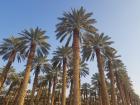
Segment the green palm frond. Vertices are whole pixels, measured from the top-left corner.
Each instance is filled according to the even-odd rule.
[[[33,42],[36,46],[36,56],[44,56],[48,55],[48,50],[50,49],[50,45],[48,43],[48,36],[45,35],[46,31],[42,30],[43,29],[36,27],[38,28],[32,29],[34,28],[30,28],[29,30],[24,29],[26,30],[24,30],[20,33],[18,33],[22,36],[19,38],[24,46],[25,46],[23,50],[22,51],[23,54],[27,56],[28,56],[28,55],[30,51],[30,47]]]
[[[0,55],[2,55],[2,59],[5,60],[7,60],[16,53],[15,58],[12,60],[14,61],[16,57],[18,61],[18,62],[22,62],[20,61],[25,59],[25,56],[20,53],[24,47],[21,43],[22,42],[18,39],[20,38],[16,38],[13,36],[10,37],[6,39],[3,39],[3,43],[1,44],[0,45]]]
[[[95,21],[96,20],[91,18],[91,17],[93,13],[87,13],[85,9],[82,7],[79,9],[71,9],[71,11],[69,12],[65,12],[63,13],[63,17],[60,18],[59,16],[58,20],[60,21],[56,26],[56,34],[57,32],[56,37],[58,40],[59,38],[61,43],[68,35],[68,39],[66,43],[66,46],[68,46],[72,37],[73,31],[76,29],[80,30],[78,31],[84,30],[90,32],[94,32],[92,33],[96,32],[96,28],[92,25],[97,22]],[[82,34],[81,33],[79,37],[81,37]]]
[[[95,55],[95,50],[96,48],[100,49],[101,53],[101,54],[105,55],[105,52],[107,48],[110,48],[111,50],[111,46],[109,46],[115,42],[109,40],[112,39],[108,36],[105,36],[104,33],[99,34],[95,33],[97,34],[85,33],[84,38],[84,40],[82,46],[82,52],[83,60],[87,60],[86,61],[90,59],[91,60],[93,60]]]

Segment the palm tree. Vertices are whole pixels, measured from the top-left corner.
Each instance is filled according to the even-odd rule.
[[[59,73],[60,69],[61,68],[52,66],[50,73],[51,73],[52,79],[52,92],[51,101],[51,105],[54,105],[55,97],[55,91],[58,80],[58,76],[60,75],[60,71]]]
[[[111,83],[111,101],[112,105],[117,105],[116,95],[115,86],[114,70],[113,65],[114,61],[119,57],[121,56],[116,56],[117,51],[116,50],[112,48],[108,48],[105,53],[106,53],[107,61],[107,68],[109,72],[109,76]]]
[[[81,88],[83,95],[84,99],[82,100],[84,100],[84,104],[82,105],[88,105],[88,99],[89,101],[88,96],[90,88],[90,84],[88,83],[83,83],[81,87]]]
[[[36,71],[34,71],[35,76],[32,88],[31,97],[31,105],[33,105],[34,101],[33,103],[34,99],[34,95],[36,87],[38,83],[38,77],[41,71],[45,72],[44,71],[47,69],[45,68],[49,65],[47,63],[48,61],[44,55],[44,57],[40,56],[42,57],[35,57],[35,58],[33,62],[32,69]]]
[[[95,95],[94,98],[95,96],[94,100],[94,104],[96,104],[98,100],[99,105],[102,105],[101,94],[101,85],[99,75],[99,73],[96,73],[92,75],[91,79],[91,83],[92,89],[93,89],[95,90],[94,95]],[[97,94],[98,96],[99,97],[96,96]],[[98,98],[98,99],[97,100],[97,98]]]
[[[54,56],[52,60],[54,65],[59,66],[61,66],[62,64],[63,68],[63,79],[62,94],[62,105],[66,105],[66,89],[67,83],[66,85],[67,81],[66,82],[67,74],[67,66],[68,64],[67,63],[71,61],[71,57],[72,51],[71,47],[63,47],[62,45],[61,49],[59,46],[57,49],[58,50],[53,53],[54,55]]]
[[[21,61],[21,57],[24,58],[24,56],[22,56],[19,52],[21,49],[22,51],[23,46],[21,46],[20,41],[19,39],[12,36],[10,38],[4,39],[4,41],[0,46],[0,55],[4,56],[1,58],[4,60],[8,60],[7,64],[6,64],[5,68],[2,73],[0,77],[0,92],[1,90],[1,89],[7,77],[7,75],[13,62],[14,62],[15,58],[17,58],[19,62]]]
[[[107,88],[105,80],[104,67],[103,54],[106,49],[106,48],[110,47],[110,45],[114,42],[110,41],[111,38],[107,36],[105,36],[102,32],[101,34],[97,34],[97,33],[93,35],[93,34],[88,33],[84,33],[86,34],[84,40],[82,52],[83,54],[83,59],[85,60],[89,60],[89,59],[93,60],[94,59],[94,55],[96,54],[98,66],[99,75],[101,84],[101,85],[102,101],[104,105],[110,105],[109,98],[107,91]]]
[[[45,31],[40,28],[37,27],[36,29],[31,28],[30,30],[25,30],[20,33],[21,36],[20,39],[21,40],[23,45],[25,45],[26,48],[24,49],[23,53],[26,53],[26,56],[28,56],[28,59],[25,71],[24,79],[23,82],[22,87],[19,93],[20,95],[18,99],[18,101],[17,105],[23,105],[24,103],[24,98],[26,94],[26,90],[30,75],[30,73],[33,61],[35,54],[38,56],[46,56],[48,53],[48,49],[49,51],[50,46],[47,41],[48,37],[48,36],[45,35]]]
[[[17,95],[17,90],[19,89],[16,89],[20,86],[19,85],[21,82],[23,78],[22,79],[23,75],[21,78],[21,73],[11,72],[10,71],[10,75],[9,73],[6,81],[6,83],[10,83],[10,85],[7,93],[5,97],[4,104],[2,105],[8,105],[10,100],[10,96],[11,97],[13,97]],[[10,95],[11,91],[12,92],[15,94],[12,96]]]
[[[70,94],[69,94],[69,105],[74,105],[72,104],[73,97],[72,96],[74,91],[74,87],[73,87],[73,66],[72,65],[73,63],[72,62],[69,64],[69,69],[68,69],[68,77],[70,81],[71,86],[70,86]],[[87,75],[89,75],[89,68],[87,67],[88,66],[87,63],[84,62],[84,61],[82,61],[80,62],[80,76],[79,76],[79,85],[81,85],[80,80],[81,77],[86,77]],[[80,87],[80,86],[79,86]]]
[[[95,23],[95,20],[90,18],[92,14],[93,13],[86,13],[86,10],[82,7],[78,10],[74,9],[73,8],[71,12],[64,12],[63,17],[61,18],[57,18],[61,21],[56,25],[57,30],[56,28],[57,35],[56,35],[58,40],[59,38],[61,43],[65,37],[66,38],[67,35],[68,37],[68,39],[66,43],[66,45],[67,47],[69,43],[72,37],[73,37],[72,47],[73,49],[73,65],[74,73],[73,71],[74,92],[73,97],[74,95],[74,104],[72,105],[80,105],[80,90],[79,83],[80,67],[79,69],[80,61],[80,47],[79,43],[81,38],[82,38],[81,33],[82,35],[81,30],[83,30],[93,32],[94,32],[97,30],[91,25]]]

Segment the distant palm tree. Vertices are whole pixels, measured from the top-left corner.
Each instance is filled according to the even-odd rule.
[[[18,91],[17,91],[20,84],[23,79],[20,75],[20,73],[12,72],[10,72],[10,75],[9,73],[6,81],[7,84],[11,83],[10,84],[10,85],[7,93],[5,97],[5,99],[3,105],[8,105],[11,98],[11,97],[15,97],[16,96]],[[13,94],[11,96],[11,93],[15,93]]]
[[[95,20],[90,18],[92,14],[93,13],[86,13],[86,10],[82,7],[78,10],[74,9],[73,8],[71,12],[64,12],[63,17],[61,18],[57,18],[61,21],[56,25],[57,39],[61,39],[60,40],[61,43],[68,35],[68,39],[66,43],[66,45],[67,47],[69,43],[72,37],[73,37],[72,48],[73,46],[73,66],[74,71],[73,73],[74,91],[73,98],[74,96],[74,101],[73,105],[80,105],[80,90],[79,83],[80,67],[79,69],[80,61],[80,45],[79,43],[82,38],[82,31],[80,30],[83,30],[91,32],[95,32],[97,30],[91,25],[95,23]]]
[[[58,77],[60,74],[59,75],[60,71],[60,69],[61,68],[57,67],[52,66],[50,73],[51,73],[52,79],[52,90],[51,101],[51,105],[54,105],[55,99],[55,94],[56,96],[55,91],[58,80]]]
[[[112,105],[117,105],[116,94],[117,96],[116,92],[115,87],[115,75],[114,77],[115,69],[113,67],[114,61],[119,57],[121,57],[116,55],[117,53],[117,51],[113,48],[107,48],[106,52],[105,53],[105,54],[107,58],[107,69],[109,72],[109,77],[111,84],[111,101]]]
[[[45,31],[37,27],[36,29],[32,29],[32,28],[29,30],[25,30],[20,33],[21,36],[20,39],[22,42],[22,44],[26,46],[26,47],[23,52],[24,53],[25,53],[27,57],[28,55],[28,59],[25,71],[24,79],[23,82],[22,87],[19,93],[20,94],[19,96],[17,105],[23,105],[24,103],[24,98],[26,94],[26,90],[30,75],[30,73],[33,61],[35,55],[40,56],[46,56],[48,53],[48,49],[49,51],[50,46],[47,41],[48,37],[48,36],[45,35]]]
[[[56,52],[55,50],[53,54],[54,54],[54,56],[52,60],[54,65],[59,66],[61,66],[62,64],[63,68],[63,78],[62,93],[62,105],[66,105],[66,92],[67,80],[66,82],[67,74],[68,62],[70,62],[72,57],[71,54],[72,56],[72,48],[70,47],[65,47],[61,46],[63,47],[58,47]]]
[[[47,65],[48,61],[44,55],[44,57],[40,56],[42,57],[35,57],[34,61],[33,62],[32,69],[34,70],[34,74],[35,74],[34,80],[32,88],[31,97],[31,103],[30,101],[31,105],[33,105],[34,101],[34,95],[36,87],[38,83],[38,77],[41,71],[43,72],[47,69],[45,68],[49,65],[48,64]]]
[[[89,98],[88,100],[88,96],[90,89],[90,84],[88,83],[83,83],[81,87],[81,90],[83,94],[84,99],[83,97],[84,104],[82,105],[88,105],[89,103],[88,102]]]
[[[85,60],[89,60],[89,59],[93,60],[95,55],[96,54],[98,66],[99,74],[99,76],[101,84],[101,85],[102,101],[104,105],[110,105],[109,98],[107,91],[107,88],[105,80],[104,68],[104,64],[103,57],[104,55],[105,57],[104,52],[106,49],[106,48],[110,47],[110,45],[114,42],[109,40],[111,39],[111,38],[107,36],[106,37],[103,33],[101,34],[97,34],[97,33],[93,35],[94,34],[86,33],[84,40],[83,49],[82,48],[83,58]]]
[[[101,85],[99,77],[99,73],[96,73],[92,75],[91,80],[91,87],[93,88],[90,88],[94,90],[94,94],[93,92],[94,96],[94,104],[99,103],[99,105],[104,105],[102,104],[101,95],[102,95],[101,92]]]
[[[5,41],[1,44],[0,45],[0,55],[4,56],[1,58],[4,60],[8,60],[8,61],[1,75],[0,76],[0,92],[1,90],[1,89],[7,77],[8,72],[11,66],[15,59],[16,58],[19,60],[17,61],[21,61],[21,57],[24,58],[24,56],[22,56],[19,52],[19,51],[23,50],[21,49],[25,47],[21,46],[20,41],[19,39],[12,36],[9,38],[3,40]]]
[[[73,63],[72,62],[69,64],[69,69],[68,69],[68,77],[70,82],[70,85],[72,85],[70,86],[70,94],[69,94],[69,105],[73,105],[73,101],[72,100],[73,100],[73,96],[72,96],[74,91],[74,87],[73,87],[73,66],[72,65]],[[89,75],[89,69],[87,63],[84,62],[84,61],[82,61],[80,62],[80,76],[79,76],[79,85],[81,85],[80,80],[81,77],[86,77],[87,75]],[[80,87],[80,86],[79,87]]]

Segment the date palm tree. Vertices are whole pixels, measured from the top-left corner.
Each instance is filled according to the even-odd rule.
[[[82,31],[80,30],[91,31],[89,32],[94,32],[96,31],[95,27],[93,27],[94,22],[95,24],[95,20],[91,18],[92,13],[87,13],[85,9],[82,6],[80,9],[76,10],[77,9],[72,9],[71,12],[64,12],[63,17],[57,19],[61,20],[60,21],[56,26],[57,39],[61,39],[60,40],[61,43],[67,36],[68,38],[66,44],[67,47],[73,36],[72,49],[73,47],[73,65],[74,73],[73,71],[74,93],[73,95],[74,99],[74,104],[72,105],[80,105],[80,90],[79,83],[80,67],[79,69],[80,61],[80,39],[82,39]]]
[[[33,29],[32,27],[30,30],[26,30],[26,29],[24,30],[20,33],[19,34],[21,35],[20,39],[22,42],[22,44],[26,46],[23,52],[28,58],[26,67],[25,72],[24,79],[22,85],[22,87],[19,93],[20,94],[18,100],[17,105],[23,105],[24,103],[24,98],[26,94],[26,90],[28,83],[30,75],[30,73],[33,61],[35,55],[38,56],[44,56],[48,55],[48,51],[50,47],[50,46],[47,41],[48,37],[48,36],[45,35],[45,31],[40,28],[36,27],[38,28]]]
[[[18,91],[17,91],[20,84],[23,78],[22,79],[23,75],[21,77],[21,73],[17,73],[14,71],[15,72],[10,72],[10,73],[7,78],[6,83],[9,84],[10,84],[8,91],[6,94],[5,99],[3,105],[8,105],[11,97],[13,97],[14,98],[17,94]],[[11,96],[11,93],[15,93],[13,94]]]
[[[113,63],[114,64],[116,59],[119,57],[121,57],[116,55],[117,53],[117,51],[113,48],[107,48],[106,52],[105,53],[107,60],[107,69],[109,72],[109,77],[111,84],[111,101],[112,105],[117,105],[116,94],[117,96],[115,88],[115,74],[114,76],[115,71],[113,67]]]
[[[67,68],[68,64],[67,63],[71,61],[72,49],[71,47],[65,47],[61,46],[63,47],[58,47],[56,52],[55,50],[53,54],[54,54],[53,60],[52,58],[53,64],[57,65],[55,66],[59,66],[59,65],[63,67],[63,77],[62,80],[63,78],[62,92],[62,105],[66,105],[66,92],[67,80],[66,82],[67,74],[67,70],[68,66]]]
[[[24,58],[24,56],[22,56],[19,52],[21,49],[22,51],[23,46],[21,46],[20,41],[19,39],[12,36],[10,38],[2,39],[5,41],[1,44],[0,45],[0,55],[2,55],[2,58],[5,62],[5,60],[9,60],[8,61],[1,75],[0,76],[0,91],[7,77],[7,75],[13,62],[15,61],[15,58],[17,58],[19,62],[21,61],[21,57]]]
[[[103,56],[105,56],[104,53],[104,52],[106,49],[106,48],[110,47],[110,45],[114,42],[109,40],[111,39],[111,38],[107,36],[105,36],[102,32],[101,34],[95,33],[97,34],[84,33],[86,34],[84,40],[82,52],[84,61],[85,60],[89,60],[89,59],[93,60],[95,55],[96,55],[98,67],[100,81],[101,83],[101,87],[102,99],[102,103],[105,105],[110,105],[109,97],[108,95],[107,88],[105,80],[104,67],[104,62],[103,58],[104,60]]]
[[[95,90],[94,95],[94,104],[99,103],[99,105],[104,105],[102,104],[101,95],[101,85],[99,77],[99,73],[96,73],[92,75],[91,79],[91,83],[92,89],[94,89]]]
[[[31,103],[30,101],[31,105],[35,104],[34,103],[34,95],[36,87],[38,83],[38,77],[41,71],[44,72],[46,69],[48,65],[47,63],[48,61],[46,58],[46,56],[41,57],[43,56],[39,57],[35,57],[34,62],[33,60],[32,70],[34,70],[34,74],[35,74],[34,80],[32,88],[31,97]]]
[[[83,100],[84,104],[82,105],[88,105],[89,104],[88,101],[89,103],[88,99],[89,101],[88,96],[90,88],[90,84],[88,83],[83,83],[81,87],[81,90],[83,94]]]
[[[72,96],[74,91],[74,87],[73,87],[73,66],[72,66],[73,63],[72,62],[69,64],[69,69],[68,69],[68,77],[70,82],[70,85],[72,85],[70,86],[70,94],[69,94],[69,105],[73,105],[73,101],[72,100],[73,100],[73,96]],[[87,75],[89,75],[89,68],[88,68],[88,64],[83,61],[80,62],[80,76],[79,76],[79,85],[81,85],[80,80],[81,77],[86,77]],[[79,87],[80,87],[80,86]]]

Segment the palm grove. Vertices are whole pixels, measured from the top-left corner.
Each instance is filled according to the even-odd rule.
[[[3,60],[8,62],[5,66],[0,68],[0,105],[140,105],[140,100],[138,95],[134,92],[130,78],[127,73],[126,67],[120,59],[120,57],[117,53],[117,50],[111,46],[114,43],[111,38],[103,33],[99,33],[97,29],[94,26],[96,22],[95,19],[92,19],[92,13],[88,13],[82,6],[80,9],[73,9],[68,12],[64,12],[62,16],[58,18],[58,24],[56,24],[56,37],[60,42],[64,42],[66,43],[62,46],[57,47],[55,51],[53,51],[51,60],[48,57],[49,51],[51,46],[48,42],[48,36],[46,36],[46,31],[38,27],[34,29],[33,28],[24,30],[19,33],[19,37],[12,36],[3,40],[3,41],[0,45],[0,54]],[[88,61],[93,62],[96,58],[97,64],[98,72],[92,75],[90,83],[81,83],[81,77],[85,77],[89,74]],[[20,63],[27,61],[25,68],[23,72],[17,73],[15,69],[12,65],[15,61],[16,60]],[[28,90],[28,84],[30,84],[30,75],[33,70],[34,74],[34,78],[32,88]]]

